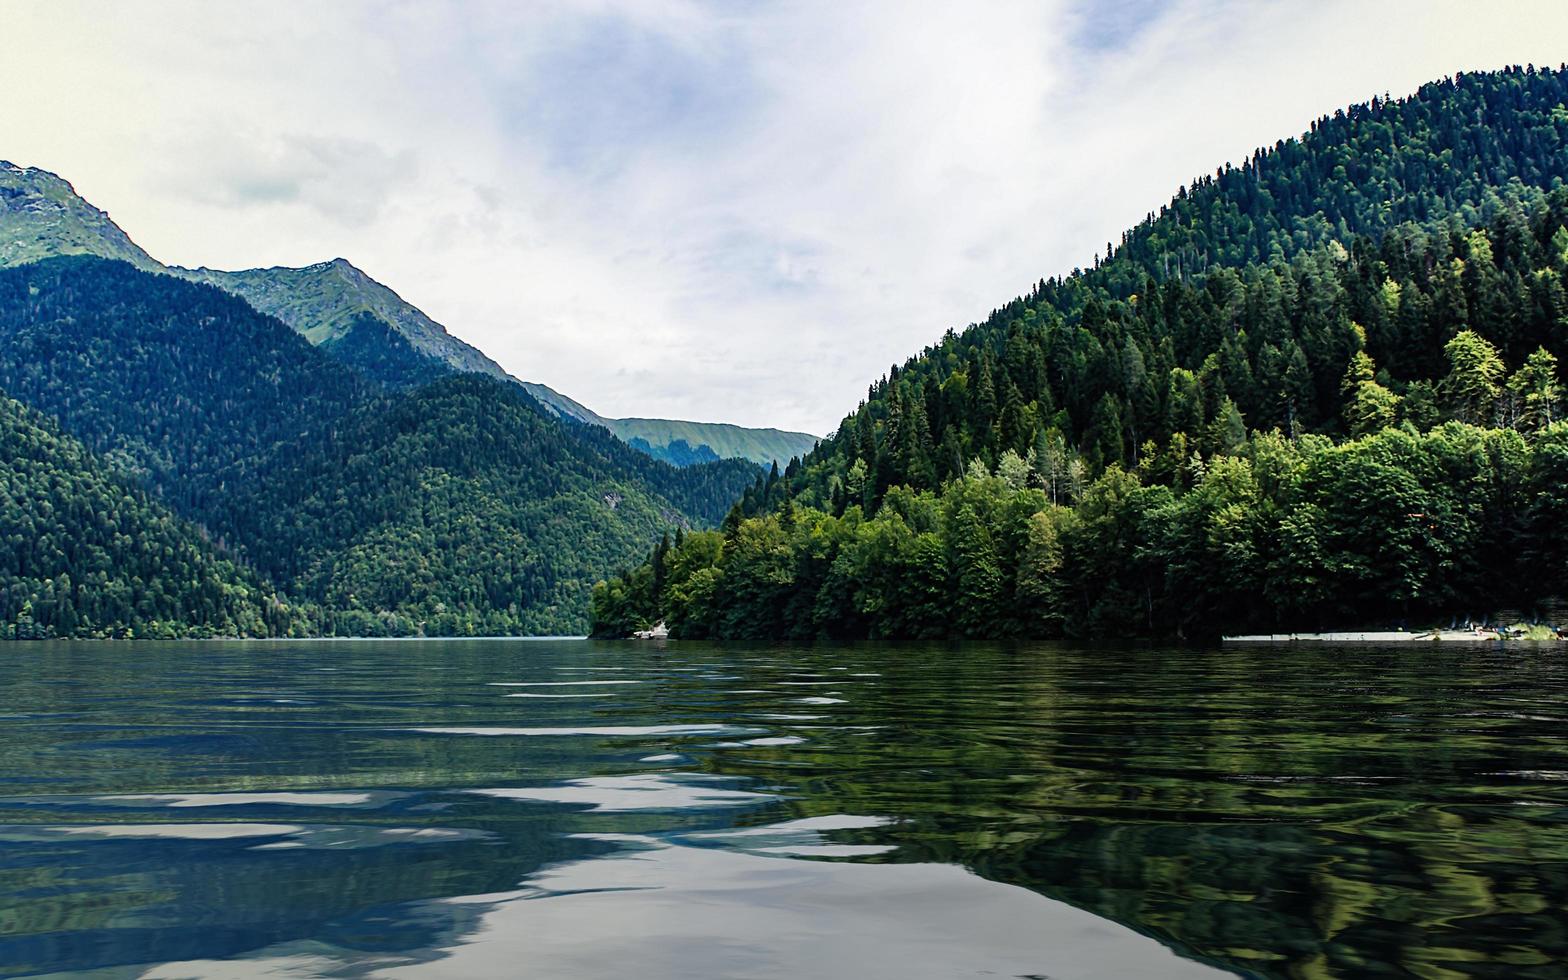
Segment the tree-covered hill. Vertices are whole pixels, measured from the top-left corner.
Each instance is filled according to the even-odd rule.
[[[472,375],[451,376],[402,397],[366,406],[344,421],[324,443],[289,454],[269,477],[238,496],[234,510],[237,534],[258,566],[335,613],[338,629],[474,633],[585,631],[588,590],[607,568],[622,567],[670,524],[713,526],[756,471],[750,463],[736,460],[678,469],[636,453],[600,429],[574,433],[513,385]]]
[[[363,377],[385,388],[399,391],[416,387],[452,373],[449,365],[418,352],[410,342],[382,319],[366,313],[352,319],[344,332],[321,342],[319,347],[334,360],[350,367]]]
[[[337,362],[288,327],[222,290],[91,257],[66,257],[0,270],[0,387],[57,419],[122,475],[139,482],[275,586],[295,595],[343,605],[346,614],[324,620],[337,631],[431,631],[564,632],[585,628],[588,583],[632,562],[669,524],[712,525],[757,471],[750,462],[730,461],[680,470],[630,449],[602,429],[566,423],[549,416],[515,384],[474,375],[451,376],[409,392],[385,391]]]
[[[1562,362],[1568,355],[1568,70],[1517,69],[1437,81],[1404,100],[1379,99],[1317,121],[1308,132],[1194,183],[1086,270],[1049,281],[891,371],[803,463],[747,491],[721,543],[695,535],[699,556],[673,551],[600,592],[598,611],[606,633],[665,616],[694,634],[973,635],[1127,632],[1209,634],[1236,629],[1490,613],[1565,592],[1557,516]]]
[[[97,636],[274,636],[304,629],[309,623],[250,575],[216,552],[199,531],[118,475],[39,413],[0,394],[0,560],[0,637]]]

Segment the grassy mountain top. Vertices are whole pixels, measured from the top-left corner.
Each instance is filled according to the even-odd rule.
[[[0,267],[8,267],[57,255],[89,254],[126,261],[144,270],[159,270],[159,264],[138,246],[105,214],[83,200],[67,181],[45,170],[21,167],[0,160]]]
[[[343,339],[361,318],[368,316],[380,320],[410,344],[416,353],[433,359],[457,371],[486,374],[500,378],[509,377],[499,365],[472,346],[449,334],[445,328],[391,290],[342,258],[300,268],[278,267],[228,272],[204,268],[171,270],[177,275],[214,285],[241,297],[262,312],[275,316],[317,345]]]

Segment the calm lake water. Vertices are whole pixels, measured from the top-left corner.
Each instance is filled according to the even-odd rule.
[[[97,977],[380,976],[603,978],[806,978],[1565,977],[1568,965],[1568,655],[1532,648],[1134,650],[975,646],[792,649],[551,641],[7,645],[0,655],[0,975],[81,973]]]

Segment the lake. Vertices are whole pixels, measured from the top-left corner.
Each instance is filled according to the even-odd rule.
[[[1563,977],[1568,956],[1568,658],[1554,648],[1510,647],[1136,649],[974,645],[788,648],[572,641],[347,641],[255,643],[60,643],[0,645],[0,975],[83,974],[99,977],[383,976],[602,978],[812,978]]]

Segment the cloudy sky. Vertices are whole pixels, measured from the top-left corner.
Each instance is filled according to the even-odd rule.
[[[888,366],[1048,277],[1079,266],[1194,175],[1303,130],[1314,115],[1461,70],[1568,60],[1568,4],[1557,2],[1130,0],[768,3],[757,0],[531,0],[517,3],[0,0],[0,59],[7,96],[0,118],[0,158],[61,173],[161,261],[230,269],[347,257],[522,378],[544,382],[609,416],[678,417],[829,432]]]

